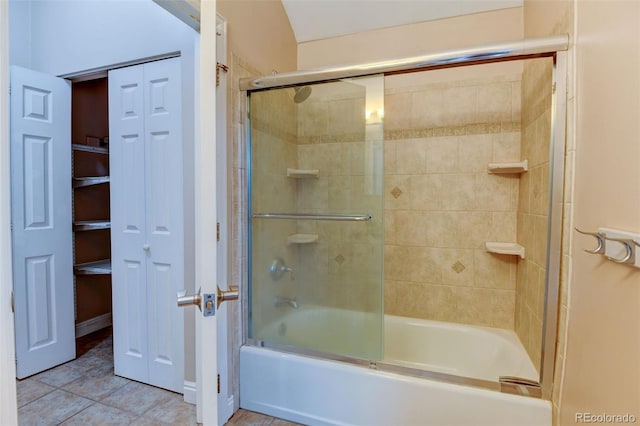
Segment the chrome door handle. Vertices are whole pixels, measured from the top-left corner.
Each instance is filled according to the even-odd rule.
[[[178,293],[177,303],[178,307],[185,307],[195,305],[202,311],[201,303],[202,299],[201,294],[201,289],[199,289],[197,293],[193,295],[186,295],[186,290]]]
[[[220,304],[225,301],[236,300],[239,298],[239,290],[238,286],[230,285],[229,290],[225,291],[221,290],[218,285],[217,302],[217,308],[219,308]]]

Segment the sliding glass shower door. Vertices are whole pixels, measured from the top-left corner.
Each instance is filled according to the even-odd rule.
[[[381,359],[383,326],[383,149],[384,85],[382,75],[306,86],[266,90],[250,94],[249,180],[250,204],[249,338],[272,344],[372,360]]]

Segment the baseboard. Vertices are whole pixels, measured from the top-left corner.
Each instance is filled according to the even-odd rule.
[[[184,402],[195,405],[197,404],[196,382],[184,381],[183,394]],[[230,418],[233,414],[235,412],[234,407],[235,400],[233,394],[227,398],[227,407],[220,407],[225,410],[228,415],[227,417]]]
[[[195,405],[197,404],[196,382],[184,381],[183,394],[184,398],[184,402],[189,403]]]
[[[76,324],[75,329],[75,334],[76,338],[84,336],[94,332],[112,325],[112,313],[107,313]]]

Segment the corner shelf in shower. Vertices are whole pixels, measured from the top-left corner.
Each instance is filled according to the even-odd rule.
[[[518,256],[523,259],[525,258],[525,248],[517,243],[495,242],[485,242],[485,247],[487,252],[499,254],[512,255]]]
[[[298,179],[317,178],[319,173],[319,169],[295,169],[287,168],[287,177]]]
[[[293,234],[288,236],[287,241],[288,244],[306,244],[315,243],[318,239],[318,235],[314,234]]]
[[[524,161],[516,162],[490,163],[488,165],[488,172],[496,174],[517,174],[526,172],[528,169],[528,160],[522,160]]]

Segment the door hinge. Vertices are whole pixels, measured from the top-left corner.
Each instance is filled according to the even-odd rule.
[[[220,394],[221,392],[221,379],[219,373],[217,376],[217,393]]]
[[[14,293],[12,290],[11,295],[11,312],[14,313],[15,313],[14,306]]]
[[[217,222],[216,227],[216,241],[220,241],[220,224],[221,223]]]
[[[225,73],[228,72],[229,68],[227,65],[217,62],[216,67],[216,87],[220,85],[220,70],[224,71]]]

